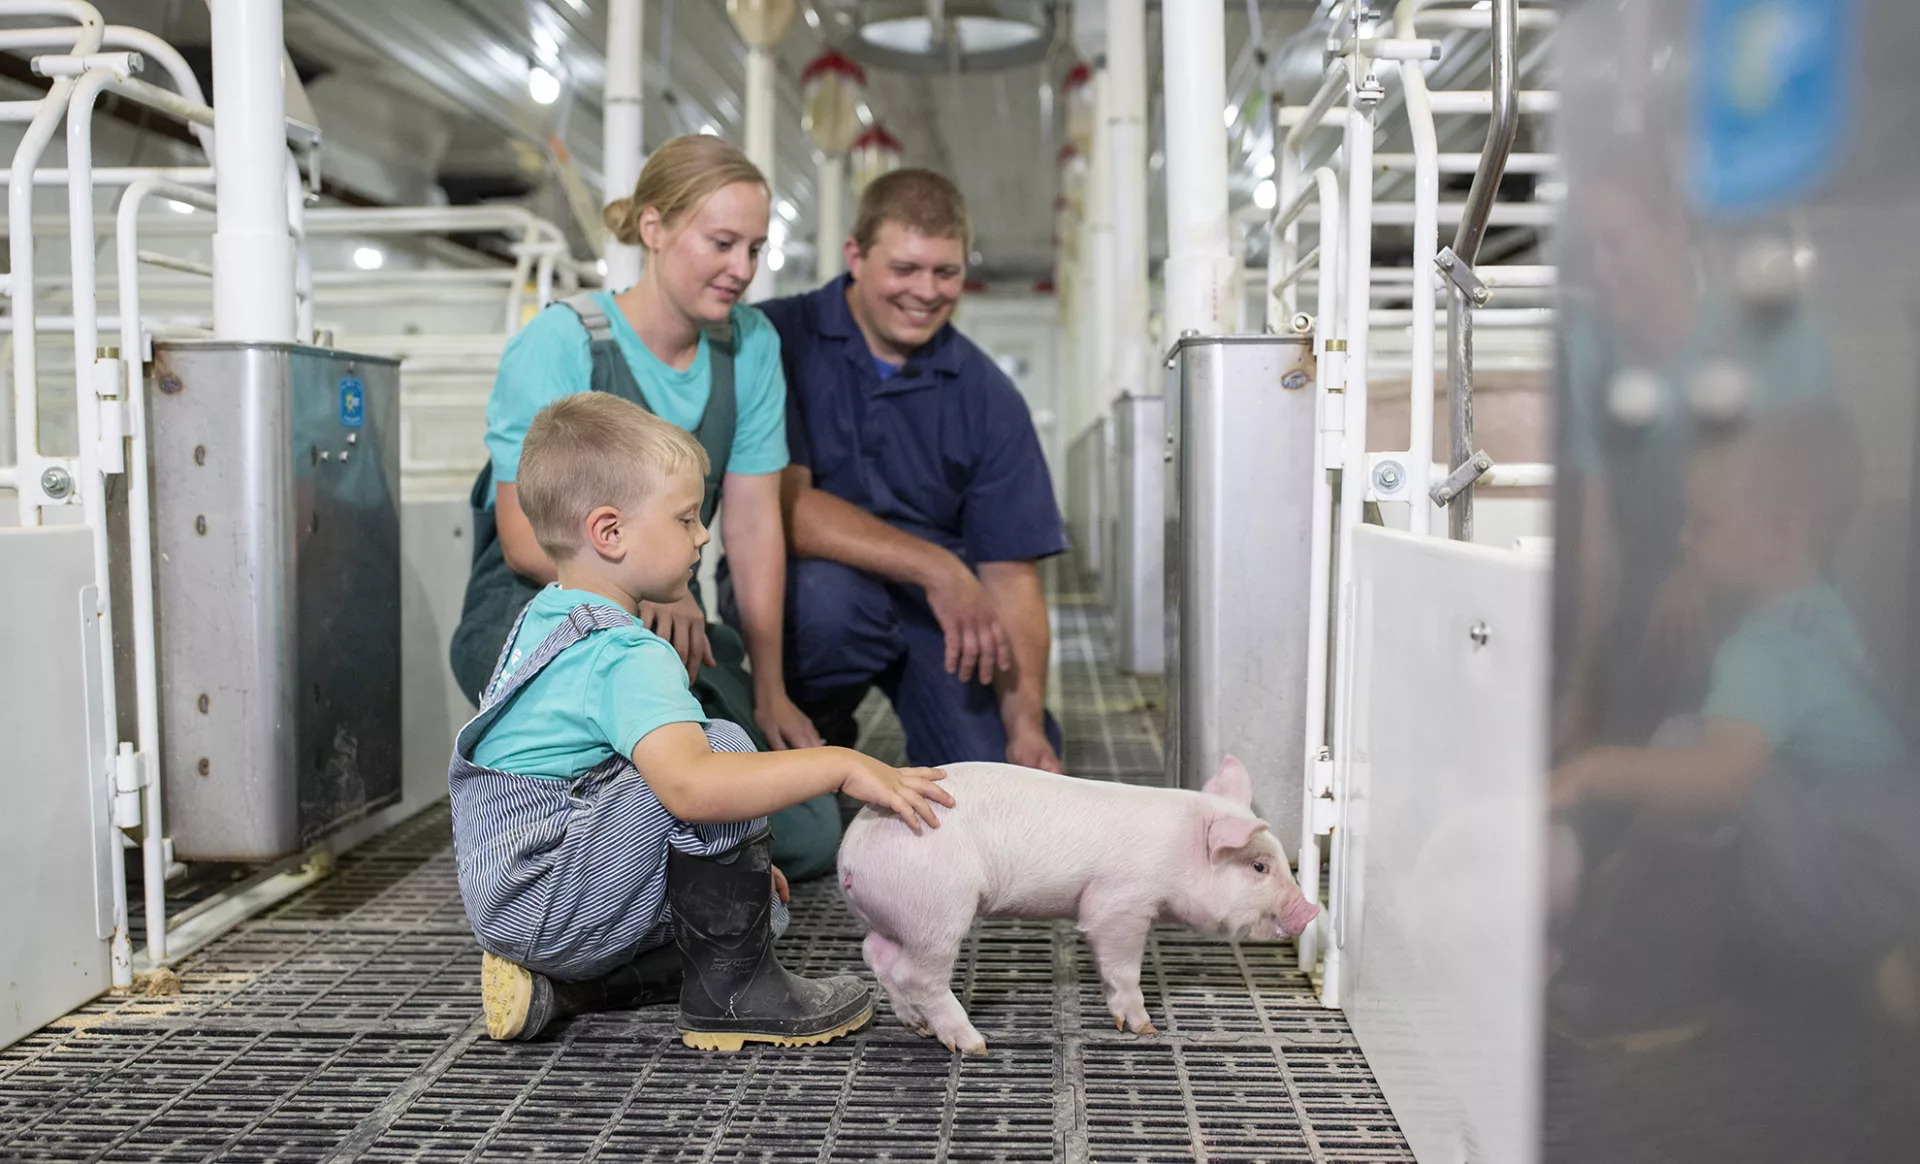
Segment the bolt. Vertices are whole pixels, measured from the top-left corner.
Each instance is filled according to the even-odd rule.
[[[72,477],[66,469],[56,466],[44,470],[41,479],[41,487],[46,496],[55,500],[65,499],[72,494],[74,485]]]
[[[1381,491],[1390,493],[1399,490],[1403,480],[1402,469],[1398,462],[1387,461],[1377,466],[1374,476],[1374,483]]]
[[[197,445],[193,452],[193,459],[196,466],[205,466],[207,451],[205,445]]]
[[[203,757],[198,759],[196,766],[197,773],[203,777],[210,775],[210,759]]]
[[[199,695],[197,702],[197,709],[202,714],[208,714],[210,706],[210,698],[208,694],[203,693]]]
[[[1440,254],[1437,258],[1437,264],[1444,270],[1451,270],[1455,264],[1455,256],[1450,252]]]
[[[204,515],[197,515],[195,519],[195,530],[197,534],[204,536],[207,530],[207,523]]]
[[[1489,301],[1490,297],[1490,292],[1488,288],[1482,287],[1474,290],[1473,294],[1473,298],[1476,304],[1483,305]]]
[[[1291,324],[1293,330],[1297,333],[1305,334],[1311,332],[1315,325],[1315,318],[1310,314],[1302,312],[1294,315]]]
[[[182,381],[175,375],[169,373],[161,376],[158,383],[161,392],[171,395],[179,393],[183,387]]]
[[[1469,632],[1469,636],[1476,647],[1485,647],[1490,639],[1490,627],[1483,621],[1474,623]]]

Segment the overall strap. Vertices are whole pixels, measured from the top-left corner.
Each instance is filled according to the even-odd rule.
[[[461,733],[461,737],[476,740],[486,732],[518,691],[540,674],[549,663],[566,649],[582,641],[595,631],[634,625],[634,617],[618,607],[599,603],[581,603],[570,610],[567,616],[535,649],[531,655],[502,683],[498,668],[485,696],[480,712]],[[526,614],[523,610],[502,651],[501,667],[505,664]]]
[[[709,362],[709,398],[701,419],[692,432],[707,454],[709,462],[701,513],[703,524],[711,525],[717,509],[721,485],[730,456],[737,422],[734,337],[730,320],[704,326]],[[559,301],[578,316],[588,335],[592,364],[591,389],[609,393],[653,411],[615,337],[610,317],[592,293],[582,293]]]

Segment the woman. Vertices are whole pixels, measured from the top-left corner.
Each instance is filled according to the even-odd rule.
[[[556,575],[518,504],[515,484],[521,443],[534,414],[555,399],[583,391],[610,391],[632,400],[699,437],[713,463],[701,518],[710,525],[717,508],[752,677],[745,674],[739,637],[722,624],[708,624],[698,593],[672,606],[642,606],[642,620],[674,645],[687,665],[694,692],[710,715],[757,726],[759,746],[778,749],[819,745],[820,736],[784,691],[782,663],[786,554],[778,483],[788,460],[785,432],[786,392],[776,332],[761,312],[738,302],[752,280],[767,234],[771,196],[763,175],[741,152],[716,137],[696,135],[670,140],[649,158],[632,196],[609,204],[604,215],[613,238],[646,251],[642,278],[627,291],[589,293],[549,307],[512,339],[502,358],[487,409],[490,462],[474,485],[475,555],[460,626],[452,637],[452,664],[462,688],[476,701],[520,608]],[[838,842],[838,814],[830,797],[775,817],[775,858],[796,878],[826,871]]]

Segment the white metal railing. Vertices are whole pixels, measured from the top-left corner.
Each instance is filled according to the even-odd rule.
[[[108,761],[88,776],[112,805],[107,847],[112,898],[111,979],[120,988],[132,980],[125,867],[130,831],[140,829],[148,965],[168,961],[170,927],[164,888],[171,857],[165,835],[158,664],[143,364],[155,332],[184,328],[209,333],[212,321],[201,315],[154,314],[148,304],[207,301],[213,267],[187,256],[141,246],[152,235],[206,233],[214,214],[142,216],[157,197],[214,212],[214,114],[185,60],[169,43],[143,30],[108,25],[85,0],[0,0],[0,23],[57,20],[58,26],[0,27],[0,50],[48,50],[32,58],[34,70],[52,83],[38,99],[0,102],[0,119],[26,126],[6,170],[8,274],[2,278],[12,309],[0,322],[11,362],[6,450],[14,463],[0,466],[0,487],[16,493],[21,525],[40,525],[51,507],[78,506],[93,537],[103,705],[94,720],[106,727],[94,750]],[[519,207],[307,209],[294,150],[314,151],[316,130],[288,119],[286,228],[294,244],[296,339],[312,339],[316,299],[363,305],[463,293],[500,303],[497,329],[481,335],[387,337],[415,382],[402,388],[419,409],[481,409],[502,344],[518,326],[529,296],[543,306],[558,287],[570,291],[591,269],[571,258],[560,228]],[[454,271],[317,272],[307,258],[309,237],[343,235],[430,235],[462,230],[503,230],[513,237],[514,267]],[[207,156],[205,166],[93,166],[94,105],[107,92],[186,122]],[[73,396],[79,449],[71,455],[48,452],[41,441],[40,390],[56,385],[40,349],[40,336],[70,334],[74,345]],[[119,740],[113,602],[128,603],[137,739]],[[107,482],[123,477],[129,516],[125,550],[108,541]],[[69,271],[41,276],[35,269],[35,238],[67,238]],[[65,214],[35,216],[34,191],[42,187],[65,187]],[[39,164],[61,124],[66,128],[66,165]],[[100,236],[114,238],[113,275],[103,279],[95,269]],[[148,60],[158,65],[175,87],[171,92],[135,77]],[[125,188],[113,214],[95,212],[97,190]],[[469,467],[414,457],[416,469],[448,473]],[[115,585],[116,553],[127,554],[126,582]]]
[[[1412,532],[1429,534],[1437,486],[1460,461],[1434,463],[1435,375],[1442,353],[1451,354],[1440,324],[1449,316],[1436,300],[1455,285],[1438,263],[1440,226],[1456,227],[1475,247],[1486,225],[1545,226],[1555,220],[1553,205],[1496,202],[1482,153],[1443,153],[1439,124],[1474,119],[1510,132],[1512,118],[1553,114],[1558,94],[1513,83],[1542,57],[1538,49],[1515,68],[1512,29],[1547,31],[1557,24],[1554,12],[1508,7],[1505,12],[1404,0],[1384,29],[1350,0],[1334,5],[1328,48],[1333,58],[1309,103],[1276,110],[1275,203],[1262,222],[1268,236],[1264,313],[1269,331],[1312,331],[1319,360],[1320,430],[1314,476],[1304,807],[1299,863],[1301,888],[1318,899],[1323,870],[1332,874],[1323,921],[1299,939],[1300,962],[1311,971],[1324,953],[1323,1002],[1339,1006],[1341,952],[1349,922],[1344,854],[1328,854],[1323,844],[1346,844],[1353,708],[1353,537],[1367,502],[1408,500]],[[1556,282],[1549,266],[1514,265],[1473,268],[1486,290],[1468,309],[1472,325],[1489,330],[1489,366],[1541,368],[1554,311],[1541,300]],[[1467,31],[1503,31],[1496,74],[1509,88],[1429,91],[1428,71]],[[1408,448],[1372,454],[1366,449],[1369,384],[1406,376],[1410,410]],[[1479,472],[1478,488],[1538,489],[1552,485],[1550,464],[1494,465]],[[1381,226],[1412,227],[1413,261],[1409,268],[1374,268],[1371,232]],[[1412,151],[1374,155],[1376,122],[1404,115]],[[1465,202],[1440,202],[1442,173],[1474,173],[1477,187]],[[1525,152],[1503,159],[1514,172],[1551,173],[1554,156]],[[1412,179],[1409,200],[1374,200],[1375,184],[1381,177]],[[1313,313],[1301,312],[1301,287],[1317,273]],[[1387,101],[1382,76],[1398,76],[1398,103]],[[1309,163],[1327,138],[1335,140],[1325,163]],[[1302,254],[1302,229],[1317,229],[1317,241]],[[1336,471],[1344,503],[1336,505],[1330,479]]]

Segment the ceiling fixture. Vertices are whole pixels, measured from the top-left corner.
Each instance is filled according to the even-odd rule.
[[[385,254],[381,249],[373,246],[360,246],[353,253],[352,259],[355,266],[359,269],[365,271],[378,270],[384,266]]]
[[[192,215],[195,211],[195,207],[188,203],[170,199],[165,202],[168,208],[176,213],[184,215]]]
[[[560,80],[544,67],[535,65],[529,72],[528,87],[532,100],[541,105],[551,105],[558,99],[561,89]]]
[[[1266,179],[1259,182],[1255,187],[1253,193],[1253,201],[1258,208],[1264,210],[1272,210],[1276,204],[1277,194],[1275,182],[1271,179]]]
[[[900,70],[942,72],[987,72],[1018,67],[1043,60],[1054,41],[1053,5],[1044,0],[865,0],[857,0],[851,7],[851,35],[842,50],[871,65]]]
[[[766,263],[769,271],[779,272],[785,265],[785,257],[783,252],[778,248],[767,250],[766,257]]]

